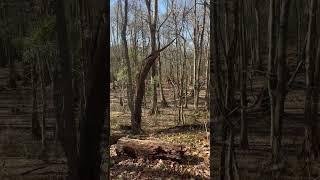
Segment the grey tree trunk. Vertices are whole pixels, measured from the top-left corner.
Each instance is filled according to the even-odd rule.
[[[158,10],[158,0],[155,0],[154,3],[153,16],[151,13],[151,0],[146,0],[146,2],[148,13],[148,20],[150,32],[151,40],[151,54],[155,53],[156,49],[157,49],[156,44],[156,32],[157,28]],[[156,63],[154,63],[152,64],[151,73],[151,79],[153,91],[152,100],[152,107],[150,113],[151,114],[158,114],[157,97],[157,92],[156,73]]]
[[[128,7],[128,0],[125,0],[124,13],[122,28],[121,35],[123,49],[124,55],[127,71],[128,78],[127,85],[127,96],[129,108],[131,113],[132,113],[134,108],[133,105],[133,98],[134,100],[133,94],[132,75],[130,59],[129,58],[128,48],[126,36],[127,36],[126,29],[127,31]]]

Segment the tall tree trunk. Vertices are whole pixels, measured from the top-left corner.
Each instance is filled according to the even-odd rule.
[[[78,174],[78,159],[77,142],[76,125],[73,112],[73,101],[72,78],[72,60],[69,47],[69,36],[67,32],[67,25],[65,12],[65,1],[61,0],[57,0],[56,5],[56,12],[57,34],[58,39],[59,59],[56,75],[55,92],[56,105],[57,111],[63,111],[56,114],[61,114],[62,118],[57,116],[57,120],[59,132],[58,136],[61,142],[67,158],[67,162],[69,170],[68,175],[68,179],[73,180],[79,179]]]
[[[100,1],[96,0],[89,4],[89,12],[85,16],[92,22],[90,31],[96,39],[92,39],[90,51],[91,56],[87,57],[89,63],[87,79],[88,79],[88,86],[86,100],[85,114],[82,120],[80,131],[79,165],[79,180],[100,180],[101,152],[100,150],[104,123],[105,123],[105,119],[109,119],[110,108],[109,105],[110,103],[107,99],[110,93],[110,89],[107,82],[110,80],[110,72],[109,68],[110,62],[107,51],[109,51],[108,46],[109,36],[108,38],[109,28],[106,29],[109,16],[107,13],[109,8],[109,1]],[[110,137],[110,125],[108,120],[106,125],[107,131],[105,136]],[[108,162],[110,164],[109,153],[109,141],[107,137],[106,147],[107,149]],[[106,174],[109,175],[109,165],[108,165]]]
[[[239,35],[241,39],[240,50],[240,66],[239,66],[241,74],[240,77],[240,93],[241,113],[241,121],[240,140],[240,144],[242,148],[248,148],[248,132],[247,114],[246,110],[247,104],[247,64],[248,64],[247,60],[248,56],[247,57],[246,40],[245,19],[245,10],[244,3],[242,0],[241,7],[241,15],[239,16],[241,24],[241,30]]]
[[[40,59],[38,56],[38,67],[40,74],[40,84],[41,88],[42,104],[42,118],[41,134],[42,150],[43,156],[46,152],[46,111],[47,107],[46,96],[46,91],[44,79],[44,67],[43,62],[40,62],[39,59]]]
[[[239,11],[238,5],[239,7],[239,2],[236,0],[233,1],[234,6],[233,13],[234,22],[233,29],[233,39],[231,44],[231,48],[229,45],[229,48],[227,52],[226,63],[227,68],[226,79],[226,93],[225,98],[226,96],[225,102],[226,104],[224,105],[228,108],[232,108],[232,107],[234,104],[234,86],[235,81],[234,72],[234,62],[235,56],[237,51],[236,51],[238,44],[238,40],[239,34],[238,36],[239,30],[239,17],[238,9]]]
[[[131,116],[132,132],[136,134],[141,133],[141,120],[142,110],[141,108],[145,91],[145,81],[150,70],[153,64],[154,64],[160,53],[162,51],[174,42],[174,40],[159,50],[156,51],[143,60],[144,63],[138,75],[136,89],[136,93],[134,103],[134,113],[132,117]]]
[[[270,113],[271,123],[270,142],[271,147],[273,143],[273,137],[274,131],[273,133],[274,127],[273,129],[274,124],[274,120],[275,98],[275,82],[276,78],[275,73],[275,68],[274,63],[276,44],[276,32],[275,25],[276,27],[275,20],[275,0],[270,0],[269,7],[269,11],[268,38],[269,42],[268,63],[268,73],[270,76],[268,80],[268,89],[270,101]]]
[[[309,9],[309,18],[307,39],[306,54],[305,67],[306,65],[306,85],[305,108],[305,132],[304,149],[306,154],[308,158],[312,158],[312,159],[316,158],[319,154],[320,148],[320,141],[319,126],[317,121],[319,97],[319,57],[320,56],[316,57],[316,29],[317,31],[316,24],[316,20],[317,0],[312,0]],[[320,47],[318,47],[318,51],[320,51]]]
[[[255,4],[255,8],[254,6],[255,11],[256,27],[256,37],[255,46],[256,46],[255,50],[255,54],[257,62],[257,67],[258,69],[262,69],[263,65],[262,59],[260,53],[260,48],[261,50],[260,46],[261,42],[260,44],[261,39],[260,34],[261,34],[260,25],[261,27],[260,22],[260,15],[261,17],[259,10],[259,2],[261,2],[257,0]]]
[[[128,0],[125,0],[124,14],[123,21],[123,25],[121,33],[122,44],[124,53],[124,56],[126,64],[128,78],[127,85],[127,95],[129,108],[131,113],[133,112],[133,91],[132,80],[132,76],[131,65],[129,57],[127,41],[126,36],[127,25],[128,11]]]
[[[35,64],[34,59],[31,63],[31,72],[32,90],[32,134],[37,137],[39,137],[41,136],[40,131],[40,125],[38,117],[38,110],[37,85],[37,76]]]
[[[159,66],[158,66],[159,82],[160,93],[161,105],[163,107],[168,107],[168,104],[165,98],[163,89],[162,76],[162,66],[161,57],[159,54],[158,62]],[[160,43],[159,34],[158,35],[158,47],[160,47]]]
[[[157,49],[156,44],[156,33],[158,14],[158,0],[155,0],[154,3],[153,15],[151,15],[151,0],[146,0],[146,2],[148,13],[148,17],[149,25],[151,40],[151,53],[154,53],[156,50]],[[156,114],[158,113],[157,98],[157,92],[156,73],[156,63],[154,63],[152,64],[151,73],[151,80],[153,92],[152,99],[152,107],[150,113],[151,114]]]
[[[210,91],[209,95],[210,101],[210,146],[213,146],[215,142],[214,139],[215,130],[215,126],[213,122],[214,118],[218,116],[217,112],[215,107],[217,106],[221,115],[223,115],[225,106],[223,93],[221,77],[220,78],[221,72],[221,66],[219,48],[218,29],[219,31],[218,12],[218,5],[214,1],[210,1],[210,47],[211,51],[210,58]],[[220,157],[220,161],[219,180],[225,180],[225,160],[226,144],[225,146],[226,138],[226,124],[225,119],[222,119],[222,127],[221,138],[223,146],[221,152]],[[213,147],[210,150],[210,163],[211,177],[214,177],[214,160],[214,156]],[[213,97],[214,93],[216,98]],[[214,84],[215,88],[212,88]]]
[[[278,163],[280,160],[281,143],[282,135],[282,125],[284,109],[284,104],[286,93],[286,86],[288,79],[287,75],[288,70],[286,64],[287,37],[288,21],[289,12],[291,0],[283,0],[281,6],[280,23],[278,48],[277,65],[277,78],[278,76],[276,91],[275,114],[273,128],[272,152],[272,156],[273,162]]]

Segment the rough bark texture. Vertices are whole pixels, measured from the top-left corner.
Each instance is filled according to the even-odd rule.
[[[110,89],[108,85],[110,71],[109,70],[108,65],[110,61],[108,55],[108,40],[109,28],[107,28],[107,22],[109,5],[108,1],[102,2],[97,0],[90,4],[90,8],[96,12],[99,17],[93,27],[97,28],[94,34],[96,38],[92,43],[91,55],[88,60],[91,63],[89,67],[88,77],[87,77],[90,84],[88,87],[86,101],[85,114],[82,120],[80,130],[79,166],[79,180],[99,180],[100,176],[101,154],[100,150],[104,123],[105,123],[105,119],[109,119],[109,106],[108,97]],[[110,134],[109,128],[110,128],[109,122],[107,122],[107,130],[106,134],[108,138]],[[109,175],[109,165],[105,172]],[[107,140],[107,148],[109,151],[109,140]],[[90,18],[95,18],[94,16],[90,16]]]
[[[133,158],[141,157],[145,158],[156,159],[164,159],[168,160],[179,161],[183,160],[185,151],[183,145],[165,143],[158,140],[144,140],[132,139],[123,137],[119,139],[116,145],[116,151],[118,155],[125,154]]]
[[[66,19],[65,12],[65,5],[63,0],[57,0],[56,5],[56,17],[58,41],[59,56],[59,60],[55,77],[56,81],[55,86],[55,98],[56,103],[55,103],[58,113],[57,121],[58,125],[59,133],[58,135],[62,145],[67,158],[67,162],[69,170],[68,179],[73,180],[78,179],[78,175],[77,142],[76,127],[73,112],[73,102],[72,79],[72,61],[69,47],[68,38]]]
[[[209,106],[210,110],[210,146],[214,146],[215,143],[214,136],[216,134],[214,120],[217,118],[222,119],[222,124],[221,133],[223,145],[220,155],[220,162],[219,179],[224,180],[225,176],[225,158],[226,146],[225,144],[226,138],[225,119],[223,118],[225,103],[223,102],[224,98],[222,86],[222,81],[220,76],[221,72],[221,66],[219,49],[218,28],[219,30],[218,15],[218,6],[214,1],[210,1],[210,21],[211,19],[210,28],[210,53],[211,51],[210,58],[210,82],[209,86],[210,90],[209,95],[210,102]],[[214,149],[210,147],[210,167],[211,177],[214,177]]]

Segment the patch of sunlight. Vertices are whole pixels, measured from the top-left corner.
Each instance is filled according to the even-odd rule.
[[[191,147],[197,147],[205,145],[203,144],[208,144],[208,142],[206,142],[206,137],[204,133],[194,132],[182,132],[184,133],[178,132],[180,133],[166,134],[162,134],[157,137],[164,141],[171,143],[176,143],[185,145]]]

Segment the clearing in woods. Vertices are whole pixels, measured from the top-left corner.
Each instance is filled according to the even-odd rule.
[[[188,97],[188,108],[184,109],[185,124],[178,124],[179,109],[177,100],[177,107],[174,107],[173,97],[173,93],[170,87],[166,84],[164,89],[164,93],[169,106],[165,108],[161,107],[160,101],[158,104],[160,113],[157,115],[149,115],[149,107],[143,107],[142,129],[145,132],[141,135],[132,135],[129,130],[130,124],[130,112],[126,104],[122,107],[120,104],[121,90],[111,90],[111,145],[111,178],[119,179],[123,178],[134,179],[161,179],[165,178],[182,179],[209,179],[209,135],[206,131],[206,124],[208,116],[205,106],[205,90],[203,89],[200,94],[199,112],[195,113],[193,109],[193,97]],[[186,150],[185,157],[181,163],[169,160],[140,158],[131,158],[127,156],[118,156],[115,150],[115,144],[118,138],[125,136],[132,138],[140,139],[161,140],[168,143],[178,143],[186,146]],[[147,105],[150,105],[150,99],[152,98],[147,96]]]
[[[127,129],[130,124],[130,112],[126,105],[121,106],[119,99],[121,95],[119,90],[111,90],[111,140],[112,144],[116,143],[116,140],[123,136],[140,139],[159,139],[168,142],[172,142],[186,145],[187,149],[187,159],[186,163],[180,163],[167,160],[155,160],[117,156],[115,149],[115,145],[111,145],[111,156],[112,160],[111,177],[115,178],[146,179],[166,178],[183,179],[209,179],[209,135],[206,131],[206,127],[204,122],[207,122],[208,116],[206,109],[203,88],[200,94],[200,108],[198,114],[193,111],[193,96],[188,97],[188,107],[185,111],[186,125],[177,125],[179,112],[179,107],[174,107],[173,96],[173,89],[166,83],[165,96],[169,104],[168,108],[162,108],[159,102],[160,112],[157,116],[152,116],[148,114],[150,108],[143,108],[143,118],[142,120],[144,135],[138,136],[131,135]],[[263,179],[267,180],[271,178],[272,170],[279,170],[277,176],[282,180],[296,179],[297,180],[308,179],[309,175],[315,178],[320,176],[320,163],[313,160],[308,168],[305,160],[299,156],[304,136],[304,97],[305,93],[304,74],[302,69],[298,75],[289,92],[286,98],[283,128],[282,152],[283,162],[279,167],[270,167],[271,156],[270,137],[270,112],[266,109],[267,105],[263,107],[258,106],[248,111],[248,119],[249,149],[243,151],[239,147],[240,117],[236,117],[232,120],[236,125],[235,148],[236,152],[236,163],[240,179],[252,180],[259,179]],[[249,104],[254,102],[261,91],[265,84],[265,77],[256,73],[250,81],[248,88],[248,95]],[[220,162],[221,141],[220,137],[216,136],[218,142],[213,146],[215,154],[213,160],[215,164],[215,173],[218,173]],[[289,66],[291,72],[295,71],[296,65],[294,58],[295,54],[294,49],[289,48],[288,52]],[[147,105],[150,105],[151,97],[147,96]]]

